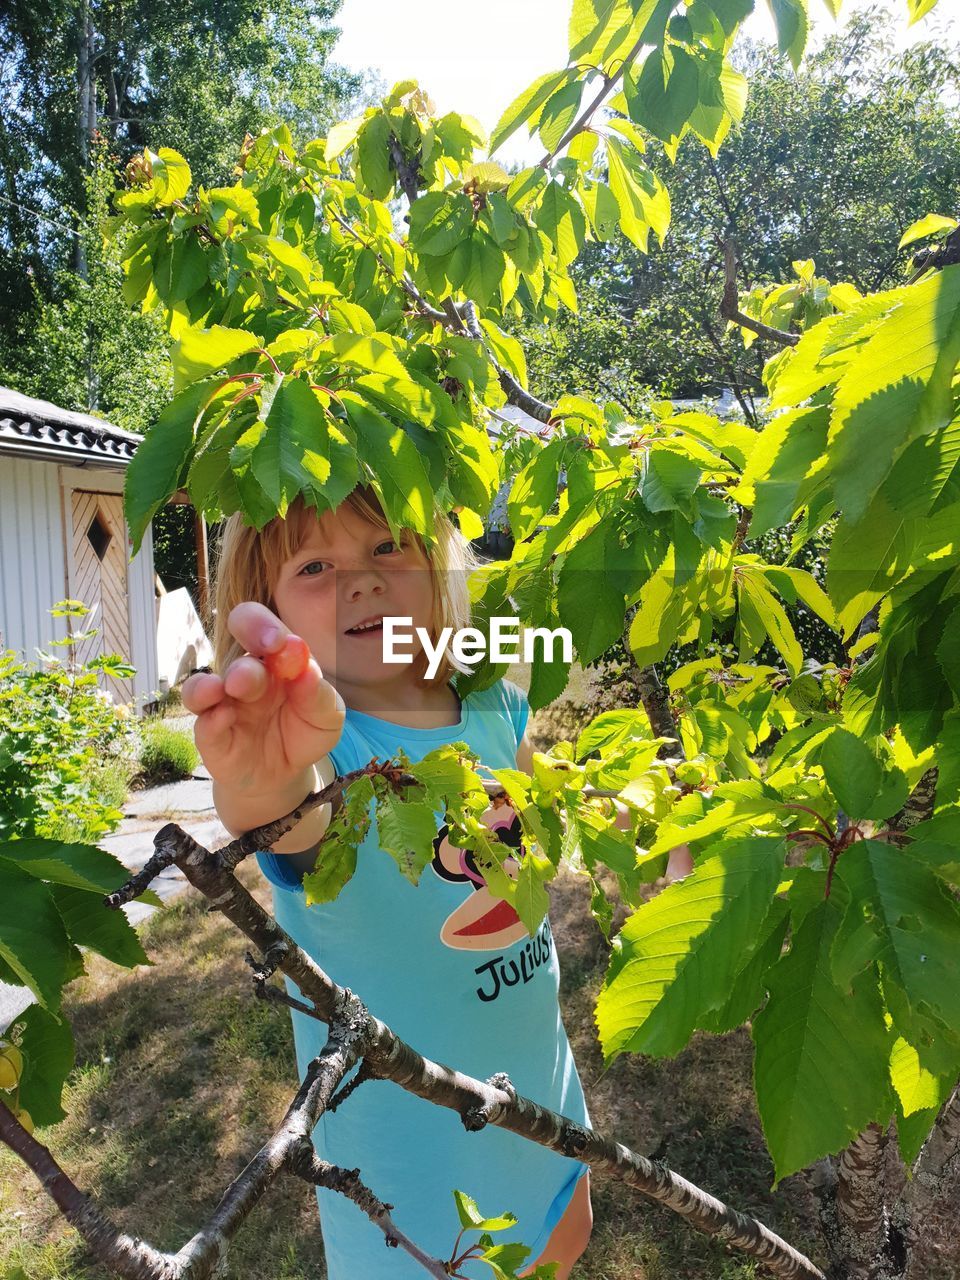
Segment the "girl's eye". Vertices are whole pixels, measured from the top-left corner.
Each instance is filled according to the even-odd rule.
[[[389,552],[399,551],[403,548],[397,545],[397,543],[392,540],[387,540],[378,544],[375,550],[377,552],[381,551],[382,548],[386,547]]]
[[[324,562],[319,560],[309,562],[301,568],[298,575],[305,576],[318,576],[322,570]]]

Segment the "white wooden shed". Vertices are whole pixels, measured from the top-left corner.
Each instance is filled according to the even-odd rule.
[[[102,420],[0,387],[0,647],[23,651],[29,661],[53,639],[67,635],[66,619],[52,618],[47,610],[64,598],[79,599],[94,611],[87,621],[99,634],[79,646],[79,657],[85,661],[99,653],[120,653],[137,668],[132,681],[110,683],[116,697],[135,698],[139,706],[155,697],[158,686],[157,630],[152,543],[149,528],[137,556],[130,561],[131,541],[123,515],[123,475],[141,437]]]

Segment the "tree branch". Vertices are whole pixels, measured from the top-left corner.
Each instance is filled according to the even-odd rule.
[[[381,1201],[359,1178],[359,1170],[344,1170],[319,1158],[310,1143],[304,1143],[291,1160],[290,1171],[310,1183],[337,1191],[353,1201],[384,1234],[388,1247],[401,1247],[432,1276],[439,1280],[449,1280],[450,1275],[443,1263],[427,1254],[396,1227],[389,1212],[394,1206]]]
[[[780,347],[796,346],[800,339],[800,335],[776,329],[750,317],[739,308],[739,297],[737,283],[737,264],[736,248],[732,238],[728,238],[724,245],[725,281],[720,313],[723,318],[751,331]]]
[[[498,379],[510,403],[546,424],[552,420],[552,406],[534,396],[523,388],[511,373],[500,364],[489,350],[477,318],[475,306],[472,301],[467,301],[460,309],[469,335],[475,340],[482,343],[489,359],[498,375]]]
[[[352,993],[338,986],[279,926],[243,887],[223,860],[223,852],[209,853],[171,823],[154,839],[158,849],[175,850],[175,860],[187,879],[292,980],[325,1022],[337,1019],[350,1035],[350,1049],[368,1061],[381,1079],[388,1079],[429,1102],[455,1110],[470,1128],[492,1123],[570,1157],[576,1157],[678,1213],[697,1229],[720,1238],[765,1263],[776,1276],[825,1278],[815,1265],[756,1220],[739,1213],[669,1170],[664,1164],[648,1160],[615,1141],[548,1110],[499,1084],[481,1082],[421,1056],[369,1012]],[[107,902],[125,895],[123,888]]]

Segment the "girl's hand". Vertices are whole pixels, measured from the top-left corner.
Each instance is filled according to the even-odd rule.
[[[320,668],[300,638],[294,636],[268,608],[252,601],[235,606],[228,618],[228,630],[247,652],[230,664],[224,675],[198,674],[189,678],[182,687],[183,706],[197,715],[194,732],[198,750],[214,781],[232,791],[243,791],[249,798],[286,791],[313,765],[337,746],[343,729],[345,705],[334,687],[324,679]]]

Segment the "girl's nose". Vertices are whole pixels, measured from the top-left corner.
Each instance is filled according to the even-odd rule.
[[[378,571],[371,569],[359,569],[355,570],[343,570],[339,571],[341,589],[346,599],[351,600],[356,600],[365,593],[380,595],[384,593],[386,585],[382,576]]]

